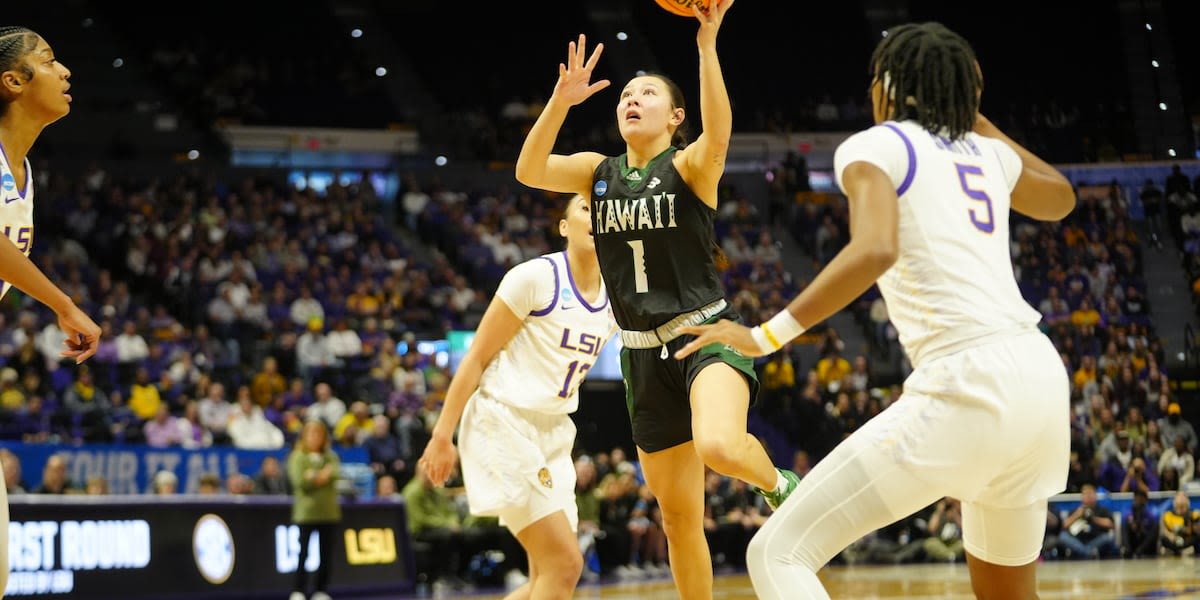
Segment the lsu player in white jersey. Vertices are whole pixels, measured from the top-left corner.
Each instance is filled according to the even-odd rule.
[[[80,363],[91,357],[96,351],[100,328],[72,302],[68,296],[48,279],[28,257],[33,241],[33,177],[27,155],[42,130],[68,113],[70,98],[68,94],[70,71],[57,61],[51,48],[38,34],[24,27],[0,25],[0,231],[6,240],[0,240],[0,298],[13,286],[21,290],[55,311],[60,329],[67,334],[63,356]],[[0,542],[0,566],[8,565],[7,546],[9,516],[6,490],[0,485]],[[0,571],[0,598],[7,585],[8,569],[4,566]]]
[[[579,520],[575,500],[575,470],[571,454],[577,431],[569,415],[577,409],[579,385],[616,328],[601,277],[593,239],[589,200],[578,194],[570,199],[558,228],[567,241],[565,251],[534,258],[512,267],[502,280],[451,383],[433,434],[418,464],[436,485],[443,485],[455,465],[454,431],[462,421],[458,437],[464,483],[471,514],[500,517],[529,555],[530,581],[511,593],[508,598],[570,598],[581,575],[582,559],[575,533]]]
[[[889,30],[870,58],[871,96],[877,126],[849,137],[835,152],[835,171],[850,210],[851,241],[781,313],[752,330],[729,322],[689,329],[700,337],[679,352],[682,356],[708,343],[725,342],[747,354],[768,355],[803,331],[839,311],[877,282],[913,367],[900,399],[862,426],[816,465],[749,544],[747,563],[756,594],[763,599],[829,599],[816,574],[834,555],[859,538],[947,496],[961,500],[963,537],[973,588],[979,599],[1036,599],[1036,565],[1042,545],[1048,498],[1065,489],[1069,456],[1068,380],[1054,345],[1035,327],[1041,318],[1018,293],[1009,252],[1009,209],[1043,221],[1060,221],[1076,206],[1073,187],[1058,171],[1008,138],[978,112],[983,77],[969,43],[939,23],[906,24]]]

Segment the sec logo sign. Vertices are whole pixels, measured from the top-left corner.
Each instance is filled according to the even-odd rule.
[[[235,562],[235,550],[233,538],[230,529],[222,518],[214,514],[205,514],[196,523],[193,534],[193,550],[195,562],[199,572],[206,581],[215,585],[223,584],[232,574]]]

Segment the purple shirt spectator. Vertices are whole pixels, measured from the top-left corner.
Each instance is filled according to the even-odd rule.
[[[174,416],[170,415],[166,406],[162,405],[154,418],[146,422],[143,427],[143,433],[147,445],[157,448],[164,448],[180,445],[182,441],[181,430]]]

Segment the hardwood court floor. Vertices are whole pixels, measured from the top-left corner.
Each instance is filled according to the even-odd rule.
[[[1143,560],[1059,561],[1042,563],[1039,569],[1039,594],[1042,600],[1071,599],[1089,600],[1200,599],[1200,560],[1186,557]],[[918,564],[914,565],[882,566],[829,567],[819,573],[834,599],[875,600],[892,599],[973,600],[965,564]],[[578,588],[574,598],[617,600],[667,600],[678,598],[669,578],[642,581],[583,585]],[[714,600],[755,598],[748,576],[743,574],[717,576],[714,585]],[[471,598],[499,599],[503,595],[489,594],[471,594]]]

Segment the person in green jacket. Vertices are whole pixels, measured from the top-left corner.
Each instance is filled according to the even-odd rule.
[[[430,580],[441,580],[452,587],[457,587],[465,583],[462,579],[464,562],[462,557],[470,556],[469,552],[482,545],[477,537],[478,532],[463,522],[454,500],[447,489],[436,485],[423,466],[418,465],[416,475],[406,484],[401,493],[406,504],[408,528],[413,540],[430,546],[429,555],[435,559],[430,563]]]
[[[288,600],[305,600],[308,587],[308,574],[305,568],[311,536],[314,532],[318,534],[319,562],[315,577],[315,588],[310,600],[332,600],[327,591],[331,572],[336,525],[343,519],[336,488],[340,465],[339,457],[331,449],[331,440],[325,425],[320,420],[307,422],[287,462],[288,477],[294,492],[292,520],[300,529],[300,547],[293,592]]]

